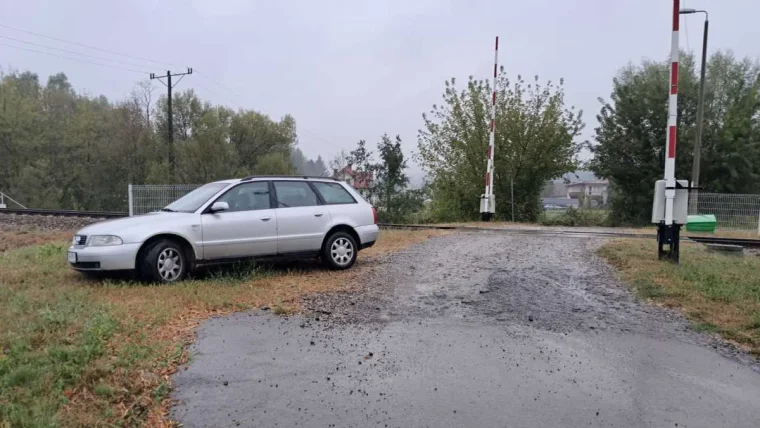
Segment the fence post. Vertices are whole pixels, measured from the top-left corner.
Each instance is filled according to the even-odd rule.
[[[128,205],[129,217],[133,216],[134,209],[133,206],[133,188],[132,184],[128,184]]]
[[[758,213],[758,236],[760,236],[760,210]]]

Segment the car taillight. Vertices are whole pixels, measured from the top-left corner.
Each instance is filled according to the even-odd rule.
[[[374,224],[377,224],[378,222],[378,215],[377,211],[375,207],[372,207],[373,219]]]

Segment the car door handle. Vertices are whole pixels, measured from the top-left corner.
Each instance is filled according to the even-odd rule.
[[[320,217],[323,216],[323,213],[314,213],[315,218],[316,217]]]
[[[265,216],[267,217],[261,217],[260,219],[263,221],[268,221],[272,218],[269,216]]]

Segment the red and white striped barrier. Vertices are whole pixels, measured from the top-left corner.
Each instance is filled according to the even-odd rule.
[[[498,49],[499,39],[497,35],[495,39],[495,46],[493,76],[492,99],[489,142],[488,151],[487,170],[485,176],[485,190],[484,194],[481,198],[481,212],[485,219],[495,212],[495,199],[493,191],[494,177],[495,130],[496,100],[498,65]]]
[[[666,147],[665,170],[664,176],[665,182],[665,225],[673,225],[673,215],[674,201],[676,193],[675,164],[675,160],[677,137],[677,104],[678,84],[679,34],[680,0],[673,0],[673,7],[671,49],[670,92],[668,107],[668,131],[666,137]]]

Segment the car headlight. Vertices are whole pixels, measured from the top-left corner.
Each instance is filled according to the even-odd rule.
[[[121,238],[117,236],[109,235],[95,235],[90,237],[89,244],[91,246],[106,246],[121,245],[123,242]]]

